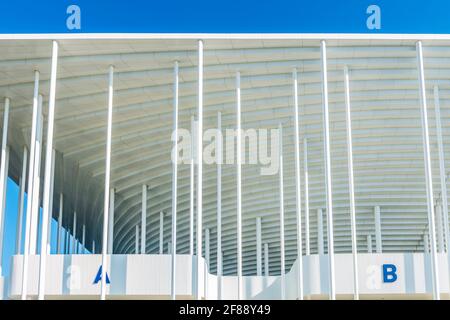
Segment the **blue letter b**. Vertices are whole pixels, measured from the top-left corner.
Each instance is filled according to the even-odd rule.
[[[382,269],[383,267],[383,282],[386,283],[392,283],[396,281],[397,279],[397,275],[396,273],[397,269],[395,265],[391,264],[383,264]]]

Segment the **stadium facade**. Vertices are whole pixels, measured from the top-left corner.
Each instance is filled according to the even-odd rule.
[[[0,238],[5,240],[6,177],[19,184],[18,226],[11,272],[0,277],[5,299],[445,299],[450,298],[449,230],[447,181],[450,156],[450,35],[260,34],[68,34],[64,35],[0,35],[0,94],[2,98],[2,134],[0,178]],[[229,161],[201,161],[213,143],[216,160],[229,154],[227,130],[233,132],[231,150],[243,150],[228,157]],[[175,140],[183,132],[190,132],[191,152],[173,152]],[[55,235],[50,235],[52,217],[59,224]],[[274,173],[262,175],[262,170],[276,163]],[[215,139],[204,137],[210,129],[216,129]]]

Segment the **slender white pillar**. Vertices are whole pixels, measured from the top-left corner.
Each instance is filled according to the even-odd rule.
[[[324,143],[325,180],[326,194],[326,202],[328,230],[328,247],[329,269],[329,296],[330,300],[336,300],[335,291],[335,273],[334,250],[334,236],[333,215],[332,192],[331,170],[330,153],[330,144],[329,121],[328,98],[327,60],[326,49],[326,43],[323,39],[321,42],[322,82],[323,110]]]
[[[110,216],[109,215],[108,230],[108,252],[109,254],[113,254],[114,236],[114,229],[115,201],[115,190],[114,188],[110,188],[109,212]]]
[[[241,183],[242,171],[241,173],[242,153],[242,143],[241,120],[241,101],[240,78],[240,72],[236,72],[236,106],[237,128],[237,166],[236,164],[237,170],[237,265],[238,287],[238,300],[241,300],[242,296],[242,198],[241,194],[242,190]]]
[[[25,301],[27,297],[28,279],[28,259],[30,252],[30,243],[31,237],[30,233],[31,229],[31,212],[33,189],[35,149],[38,117],[39,83],[39,71],[35,71],[34,76],[34,91],[32,111],[32,124],[30,144],[30,152],[28,176],[27,198],[27,202],[25,224],[24,254],[22,272],[22,286],[21,299]]]
[[[347,144],[348,173],[349,188],[350,210],[351,234],[352,249],[353,267],[353,295],[355,300],[359,300],[358,265],[357,239],[356,236],[356,217],[355,204],[354,185],[353,162],[352,132],[350,99],[350,95],[349,74],[347,66],[345,66],[344,71],[345,90],[346,112],[346,122]]]
[[[222,286],[222,222],[222,164],[223,156],[222,139],[219,139],[216,143],[217,178],[217,270],[218,296],[217,294],[218,300],[221,300]],[[217,128],[220,133],[222,132],[221,121],[221,112],[218,112],[217,117]]]
[[[323,212],[321,208],[318,208],[317,211],[317,231],[318,253],[319,255],[323,255],[324,253],[324,235],[323,228],[324,230],[323,223]]]
[[[190,175],[190,210],[189,233],[189,254],[194,255],[194,202],[195,196],[194,198],[195,190],[195,138],[194,134],[195,130],[195,124],[194,115],[191,118],[191,152]]]
[[[58,254],[62,254],[63,253],[62,242],[61,244],[62,230],[63,232],[62,227],[63,209],[63,193],[60,193],[59,206],[58,226],[57,245],[57,252]]]
[[[85,224],[83,224],[82,229],[82,241],[81,254],[85,254],[86,242],[85,243],[86,237],[86,228]]]
[[[197,226],[196,231],[197,259],[196,277],[197,281],[196,290],[196,299],[200,299],[200,274],[202,250],[202,211],[203,171],[203,41],[199,39],[198,44],[198,122],[196,150],[197,152],[197,202]]]
[[[40,175],[41,169],[41,159],[42,137],[44,124],[43,121],[44,118],[42,114],[42,102],[43,98],[41,94],[38,97],[38,118],[36,132],[36,141],[35,150],[34,165],[33,188],[33,194],[31,198],[31,216],[30,239],[30,254],[34,255],[37,254],[38,227],[39,221],[39,201],[41,181]]]
[[[208,268],[210,268],[210,230],[211,229],[207,228],[205,230],[205,259],[207,263]]]
[[[141,246],[140,253],[142,254],[146,254],[146,220],[147,212],[146,214],[147,206],[147,185],[143,185],[142,188],[142,200],[141,221]]]
[[[54,165],[53,133],[54,131],[55,106],[56,92],[57,69],[58,55],[58,42],[53,40],[50,88],[49,99],[48,120],[46,145],[45,168],[44,183],[42,221],[40,259],[39,280],[38,299],[43,301],[45,292],[46,266],[46,255],[51,252],[47,252],[49,220],[51,220],[52,214],[51,210],[52,204],[52,185],[53,181],[52,172],[52,163]]]
[[[367,251],[368,253],[372,253],[373,249],[372,248],[372,237],[369,233],[369,235],[367,235]]]
[[[113,88],[113,81],[114,67],[110,65],[109,70],[108,102],[107,134],[106,153],[105,173],[104,206],[104,210],[102,240],[102,261],[101,284],[101,292],[100,296],[101,300],[106,300],[106,274],[108,265],[107,264],[107,255],[108,233],[109,209],[110,176],[111,158],[111,150],[112,128],[113,100],[114,89]]]
[[[280,260],[281,286],[281,299],[285,301],[285,241],[284,218],[284,190],[283,159],[283,133],[281,124],[279,124],[279,160],[280,158],[279,165],[279,188],[280,196],[279,194],[280,216],[280,256],[281,262]]]
[[[257,276],[262,276],[262,245],[261,226],[261,217],[257,217],[256,220],[256,272]]]
[[[51,228],[53,213],[54,188],[55,172],[55,168],[56,150],[54,149],[52,150],[51,177],[50,197],[49,208],[49,217],[47,223],[47,254],[51,254]]]
[[[304,182],[305,180],[304,195],[305,199],[304,200],[304,204],[305,210],[304,208],[305,216],[305,253],[306,255],[310,255],[310,235],[309,202],[309,178],[308,161],[308,157],[307,138],[303,138],[304,153],[303,151],[304,157]]]
[[[381,222],[381,213],[380,206],[375,206],[374,209],[375,228],[376,244],[376,253],[382,253],[382,241]]]
[[[160,220],[159,237],[159,254],[163,254],[164,252],[164,212],[161,211],[160,214]]]
[[[77,214],[78,213],[74,212],[73,219],[72,237],[72,241],[71,254],[76,254],[76,248],[77,224]]]
[[[434,201],[433,188],[432,174],[430,150],[427,108],[426,90],[424,74],[424,70],[422,46],[422,42],[418,41],[416,44],[416,48],[420,87],[421,109],[422,130],[423,142],[425,172],[427,196],[428,218],[429,229],[431,244],[431,259],[432,265],[433,287],[433,298],[436,300],[440,300],[439,278],[438,265],[438,259],[436,249],[435,225],[433,201]]]
[[[9,152],[7,144],[8,136],[9,111],[10,105],[10,98],[5,98],[4,106],[3,121],[2,143],[1,147],[0,182],[0,238],[0,276],[2,276],[2,268],[1,263],[3,255],[3,247],[5,211],[6,196],[6,192],[8,172],[8,154]]]
[[[43,120],[42,108],[43,102],[43,96],[39,94],[38,99],[38,116],[36,138],[35,147],[34,170],[33,185],[33,194],[31,200],[31,216],[30,239],[30,254],[35,255],[37,254],[38,227],[40,212],[39,214],[40,196],[40,185],[41,177],[40,179],[41,163],[41,151],[42,145],[43,125],[44,127]]]
[[[178,61],[175,61],[174,68],[174,84],[173,91],[174,89],[173,105],[174,109],[173,114],[173,120],[174,150],[175,150],[172,161],[172,239],[171,243],[172,247],[171,252],[172,256],[171,271],[171,297],[174,301],[176,297],[176,255],[177,233],[177,193],[178,165],[178,143],[177,145],[178,137],[178,103],[179,81],[179,72]]]
[[[302,258],[303,254],[302,231],[301,197],[301,187],[300,164],[300,140],[298,100],[298,81],[297,70],[295,67],[292,73],[293,81],[293,98],[294,104],[295,144],[295,169],[296,191],[296,206],[297,236],[297,259],[298,263],[297,274],[297,285],[298,299],[303,301],[303,263]]]
[[[437,204],[435,207],[436,224],[437,240],[437,252],[439,253],[444,252],[444,238],[442,220],[442,208],[440,204]]]
[[[16,235],[16,248],[15,252],[17,256],[21,253],[22,243],[22,239],[24,208],[25,190],[26,178],[27,168],[28,150],[24,145],[23,153],[22,168],[22,172],[19,185],[19,189],[18,212],[18,217]]]
[[[450,291],[450,252],[449,248],[450,242],[450,238],[448,205],[448,201],[446,179],[446,173],[444,152],[441,121],[440,106],[439,90],[437,86],[434,86],[434,102],[435,108],[436,130],[437,140],[438,144],[439,164],[440,181],[441,191],[441,198],[442,200],[444,233],[446,242],[446,250],[448,270],[447,270],[449,277],[449,293]]]
[[[96,243],[94,239],[92,242],[92,253],[95,254],[96,254]]]
[[[135,228],[135,254],[139,254],[139,224],[137,224]]]
[[[264,274],[266,277],[269,276],[269,248],[268,243],[264,243]]]

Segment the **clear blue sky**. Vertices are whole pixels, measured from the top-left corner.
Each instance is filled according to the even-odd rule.
[[[81,8],[81,32],[200,32],[237,33],[241,32],[294,33],[322,32],[335,33],[341,32],[354,33],[450,33],[450,1],[438,0],[418,1],[378,0],[374,1],[358,0],[333,1],[315,0],[302,1],[272,0],[211,1],[177,0],[142,1],[134,0],[121,1],[103,0],[50,0],[43,1],[31,0],[22,1],[1,1],[0,6],[2,16],[0,20],[0,33],[72,33],[66,27],[66,8],[73,3]],[[3,263],[4,274],[8,274],[11,255],[14,251],[17,219],[18,189],[14,182],[8,180]],[[381,30],[368,30],[366,26],[366,8],[373,3],[381,8]],[[56,224],[53,220],[52,239],[53,249],[56,239]]]

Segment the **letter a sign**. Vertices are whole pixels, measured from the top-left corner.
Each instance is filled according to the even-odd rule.
[[[102,270],[102,266],[100,266],[97,273],[95,278],[93,284],[97,284],[100,280],[101,282]],[[110,284],[110,282],[109,277],[107,272],[105,273],[106,275],[106,284]]]

